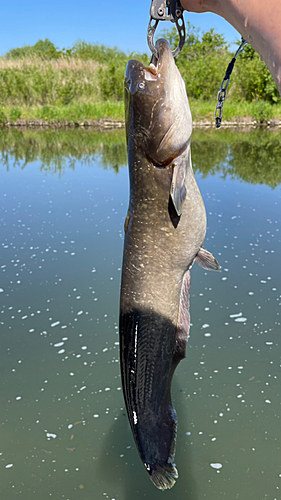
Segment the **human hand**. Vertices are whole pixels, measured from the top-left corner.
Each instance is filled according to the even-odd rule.
[[[218,2],[217,0],[181,0],[181,4],[184,9],[188,11],[193,12],[200,13],[209,11],[210,12],[215,12],[216,6]]]
[[[260,55],[265,62],[274,79],[281,94],[281,14],[281,0],[268,0],[264,1],[258,0],[180,0],[183,8],[188,11],[197,13],[210,12],[214,13],[222,17],[232,25],[252,46]]]

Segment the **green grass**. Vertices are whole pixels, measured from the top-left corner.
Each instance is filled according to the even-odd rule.
[[[0,123],[4,124],[7,122],[14,122],[20,119],[26,120],[41,119],[48,122],[63,122],[63,121],[79,123],[88,120],[98,120],[107,117],[116,120],[124,120],[124,105],[122,101],[117,101],[115,102],[109,101],[107,102],[79,103],[73,103],[64,106],[62,105],[58,106],[46,105],[40,107],[36,106],[30,106],[18,107],[6,106],[0,107]]]
[[[86,120],[95,120],[106,117],[118,120],[124,119],[123,95],[124,91],[124,75],[127,62],[131,57],[141,60],[145,65],[149,64],[149,54],[127,54],[116,47],[112,48],[101,45],[78,41],[70,48],[59,49],[49,39],[39,40],[36,44],[12,49],[0,58],[0,125],[20,119],[42,119],[49,122],[65,121],[79,123]],[[226,68],[233,55],[222,35],[218,34],[212,29],[207,32],[200,33],[188,22],[186,43],[176,62],[185,81],[194,121],[208,120],[213,122],[216,103],[216,96]],[[281,118],[281,99],[270,74],[253,49],[249,45],[238,59],[233,72],[224,107],[223,120],[228,121],[248,117],[263,123],[274,117]],[[177,43],[177,29],[162,33],[173,48]]]
[[[106,101],[102,102],[84,103],[75,102],[65,105],[23,106],[4,106],[0,107],[0,123],[14,122],[20,119],[26,120],[39,119],[49,122],[61,122],[65,121],[69,122],[80,123],[87,120],[98,120],[107,117],[119,121],[124,120],[124,105],[122,101]],[[281,119],[281,104],[272,105],[264,101],[253,103],[245,102],[235,102],[231,99],[225,101],[223,113],[223,121],[231,121],[246,118],[251,118],[260,122],[266,122],[272,118],[276,118]],[[205,101],[190,99],[190,105],[194,122],[207,120],[213,122],[216,104],[216,100]]]
[[[50,122],[71,122],[80,123],[87,120],[97,120],[107,117],[117,120],[124,120],[123,88],[125,67],[129,58],[134,57],[148,64],[149,58],[147,54],[126,54],[118,49],[79,41],[70,49],[58,49],[48,39],[40,40],[34,45],[13,49],[0,58],[0,125],[20,119],[28,120],[39,119]],[[207,120],[213,122],[215,109],[217,103],[216,94],[231,54],[223,38],[211,31],[200,36],[189,24],[187,42],[177,62],[186,84],[194,122]],[[248,117],[263,123],[274,117],[281,118],[281,100],[276,95],[276,87],[264,65],[250,48],[237,62],[238,72],[235,68],[223,110],[223,120],[228,121]],[[176,43],[176,30],[171,30],[170,43]]]
[[[88,119],[93,120],[98,120],[102,118],[107,117],[117,120],[122,120],[124,117],[124,107],[123,102],[108,102],[104,102],[84,103],[80,104],[75,102],[65,106],[44,106],[40,109],[34,110],[35,117],[48,121],[61,121],[65,120],[69,122],[80,122]]]
[[[264,122],[269,120],[272,118],[277,118],[281,119],[281,105],[280,103],[272,105],[265,101],[255,102],[248,102],[244,101],[240,102],[236,102],[232,99],[226,100],[223,107],[223,121],[231,121],[236,119],[249,117],[260,122]],[[190,105],[194,122],[206,119],[213,120],[217,102],[215,99],[211,101],[190,100]]]

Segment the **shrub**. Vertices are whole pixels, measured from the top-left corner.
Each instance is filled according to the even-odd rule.
[[[279,93],[276,85],[264,62],[260,58],[257,52],[252,47],[248,45],[240,55],[236,62],[233,79],[233,84],[235,81],[235,88],[234,97],[246,100],[250,102],[258,100],[265,100],[272,104],[277,103],[280,99]]]
[[[99,68],[98,72],[99,84],[101,93],[101,97],[106,100],[109,99],[115,99],[119,100],[123,99],[124,89],[124,83],[123,83],[126,64],[124,60],[124,64],[116,66],[112,63],[105,68]]]
[[[6,123],[8,122],[6,121],[8,121],[6,116],[2,108],[0,108],[0,124],[2,124],[2,125]]]
[[[222,36],[215,33],[213,29],[205,33],[200,38],[200,32],[188,22],[187,29],[186,43],[176,61],[178,67],[186,84],[187,93],[189,97],[197,99],[208,99],[216,97],[218,91],[226,69],[231,57],[227,44]],[[168,37],[170,43],[173,48],[177,45],[177,30],[173,27]],[[167,34],[165,31],[165,36],[167,39]]]
[[[263,101],[262,101],[255,103],[255,104],[253,112],[253,118],[257,120],[258,122],[262,123],[266,122],[272,118],[273,114],[273,109],[269,102]]]
[[[21,110],[19,108],[15,107],[10,110],[9,117],[11,122],[14,122],[18,120],[21,116]]]
[[[22,46],[24,47],[12,49],[6,53],[5,58],[10,60],[11,59],[22,59],[26,57],[31,57],[35,55],[43,59],[57,59],[65,54],[65,49],[62,51],[57,48],[47,37],[45,40],[39,40],[32,46],[28,45]]]

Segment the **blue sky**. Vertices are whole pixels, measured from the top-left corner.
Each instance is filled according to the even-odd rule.
[[[60,48],[72,46],[75,41],[79,39],[94,43],[100,43],[111,46],[116,46],[125,51],[133,51],[148,52],[146,36],[151,0],[130,1],[124,0],[117,2],[110,0],[82,0],[78,1],[70,0],[43,0],[39,2],[34,0],[5,0],[1,6],[1,20],[0,55],[15,47],[19,47],[26,44],[31,45],[40,39],[49,38],[54,44]],[[191,14],[185,11],[185,20],[205,31],[214,28],[218,33],[223,34],[228,42],[232,42],[240,36],[226,21],[213,14]],[[171,23],[165,22],[160,22],[163,27]]]

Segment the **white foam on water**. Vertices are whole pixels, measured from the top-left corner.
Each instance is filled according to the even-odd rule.
[[[242,316],[242,312],[236,314],[232,314],[228,317],[232,318],[236,318]]]

